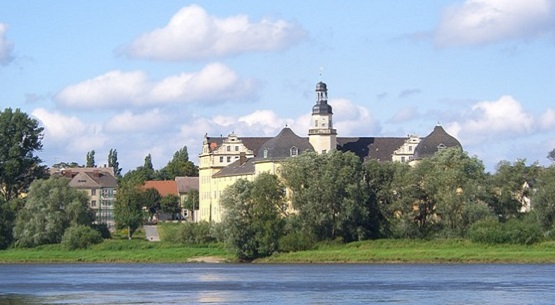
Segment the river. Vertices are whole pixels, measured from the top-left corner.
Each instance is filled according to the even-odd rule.
[[[467,264],[281,264],[274,265],[246,264],[6,264],[0,265],[0,304],[223,304],[439,304],[520,304],[555,304],[555,265]]]

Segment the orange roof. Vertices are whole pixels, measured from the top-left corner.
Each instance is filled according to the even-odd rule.
[[[169,194],[173,194],[174,195],[179,196],[177,185],[176,181],[172,180],[168,180],[170,181],[146,181],[143,186],[143,189],[147,189],[152,188],[156,189],[161,195],[161,196],[165,196]]]

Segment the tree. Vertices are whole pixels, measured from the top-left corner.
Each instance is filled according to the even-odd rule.
[[[5,249],[12,243],[13,239],[13,232],[12,234],[14,224],[15,216],[15,212],[12,204],[7,203],[3,202],[3,198],[0,196],[0,249]]]
[[[165,213],[169,213],[173,216],[180,213],[181,211],[180,200],[179,196],[173,194],[169,194],[167,195],[162,197],[160,201],[160,210]]]
[[[54,164],[50,167],[58,169],[67,168],[76,168],[81,166],[76,162],[61,162]]]
[[[519,216],[523,207],[524,202],[531,196],[530,192],[538,177],[540,168],[537,163],[527,166],[525,159],[520,159],[512,163],[505,161],[498,162],[496,173],[489,177],[487,184],[489,188],[489,194],[488,203],[500,220],[503,221]]]
[[[89,151],[86,156],[86,167],[94,167],[96,166],[95,161],[95,151],[93,150],[91,151]]]
[[[193,162],[189,161],[188,151],[186,146],[174,153],[173,158],[166,166],[159,171],[159,180],[173,180],[179,176],[198,176],[198,167],[195,166]]]
[[[37,151],[42,150],[43,128],[39,126],[38,121],[31,118],[26,114],[17,109],[13,112],[11,108],[7,108],[2,112],[0,112],[0,193],[4,200],[4,204],[8,203],[12,198],[16,198],[26,191],[33,180],[38,179],[47,178],[48,174],[46,166],[40,165],[42,162],[40,158],[34,155]]]
[[[128,172],[121,179],[136,184],[142,185],[145,181],[154,180],[155,174],[152,163],[151,155],[149,153],[145,158],[143,166],[140,166],[135,169]]]
[[[227,247],[233,251],[239,259],[249,260],[270,255],[279,249],[279,239],[283,233],[284,221],[282,216],[284,201],[284,190],[276,175],[261,173],[253,182],[243,179],[238,180],[223,192],[222,203],[226,210],[224,215],[223,226],[225,228],[226,242]]]
[[[554,149],[552,150],[551,150],[548,154],[547,158],[553,162],[555,162],[555,149]]]
[[[121,178],[121,170],[122,170],[119,166],[118,158],[117,154],[117,150],[113,149],[110,149],[108,156],[108,166],[112,168],[113,168],[115,177],[117,178]]]
[[[472,223],[492,213],[484,203],[484,196],[485,175],[483,163],[475,158],[471,158],[459,148],[449,148],[440,151],[430,158],[421,160],[398,185],[396,190],[398,194],[396,207],[401,221],[397,223],[397,233],[402,237],[412,237],[429,238],[437,234],[463,237]]]
[[[144,205],[147,209],[151,217],[160,209],[161,201],[162,197],[158,190],[154,188],[149,188],[143,191],[144,200],[143,198],[144,204]]]
[[[119,185],[114,204],[114,219],[118,228],[127,228],[128,234],[128,239],[131,240],[134,233],[141,225],[143,221],[144,191],[141,188],[142,184],[134,180],[122,180]]]
[[[537,216],[540,223],[544,230],[549,231],[554,229],[555,225],[555,166],[552,165],[541,172],[538,178],[537,187],[536,185],[537,190],[532,198],[533,210]]]
[[[320,240],[328,240],[340,237],[347,241],[362,239],[374,233],[370,232],[372,225],[367,222],[370,216],[370,210],[363,197],[364,191],[362,165],[360,159],[352,153],[344,153],[335,151],[326,154],[306,153],[294,158],[289,158],[283,165],[281,174],[286,184],[292,191],[292,200],[293,206],[298,212],[307,233]]]
[[[79,225],[91,226],[94,219],[94,212],[89,208],[88,203],[89,198],[84,192],[68,186],[69,180],[65,178],[51,178],[47,180],[37,180],[32,183],[29,190],[24,207],[19,212],[16,219],[14,231],[14,237],[16,240],[16,245],[24,247],[32,247],[44,244],[60,243],[65,230],[69,227]]]

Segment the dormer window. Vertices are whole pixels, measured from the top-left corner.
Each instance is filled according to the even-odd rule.
[[[448,148],[442,143],[441,143],[437,146],[438,150],[442,150]]]
[[[268,156],[268,150],[266,149],[264,149],[263,154],[263,158],[265,158],[265,160]]]
[[[290,156],[293,157],[298,156],[298,148],[294,146],[292,148],[291,146],[290,152]]]

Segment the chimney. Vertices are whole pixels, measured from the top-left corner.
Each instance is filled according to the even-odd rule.
[[[244,152],[240,152],[240,156],[239,161],[240,159],[240,165],[241,165],[245,164],[247,160],[246,155],[246,153]]]
[[[100,176],[100,171],[96,169],[93,171],[93,175],[95,178],[99,178]]]

